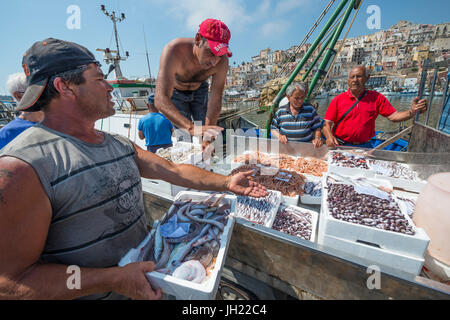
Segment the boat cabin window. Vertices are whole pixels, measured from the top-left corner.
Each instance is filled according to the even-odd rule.
[[[149,95],[148,91],[146,90],[140,90],[139,92],[139,96],[144,97]]]

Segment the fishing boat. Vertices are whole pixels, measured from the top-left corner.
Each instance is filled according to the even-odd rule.
[[[150,69],[147,51],[147,62],[149,70],[149,77],[148,81],[143,81],[126,79],[123,74],[121,69],[120,62],[126,60],[129,56],[129,52],[125,51],[125,57],[121,57],[118,38],[117,27],[117,23],[126,19],[124,12],[120,16],[116,16],[115,12],[109,13],[104,5],[101,5],[101,10],[113,23],[113,28],[116,44],[116,50],[111,50],[110,48],[102,49],[98,49],[96,50],[104,53],[104,60],[109,67],[106,77],[113,71],[115,72],[115,80],[110,80],[108,81],[114,89],[113,94],[113,99],[116,111],[132,111],[147,110],[146,100],[149,95],[154,92],[155,85],[151,81]]]

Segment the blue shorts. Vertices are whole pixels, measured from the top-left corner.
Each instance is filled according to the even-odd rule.
[[[181,91],[174,88],[173,93],[171,100],[176,107],[183,116],[192,121],[201,121],[203,126],[205,123],[207,110],[208,100],[208,82],[205,80],[197,90],[193,91]]]
[[[149,151],[153,153],[156,153],[157,150],[161,148],[166,149],[173,146],[172,144],[164,144],[162,145],[157,145],[151,146],[147,146],[147,151]]]

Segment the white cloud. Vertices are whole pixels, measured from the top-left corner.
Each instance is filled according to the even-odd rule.
[[[311,0],[285,0],[279,1],[263,0],[256,6],[251,6],[244,0],[229,0],[225,1],[221,0],[151,0],[165,7],[165,11],[175,18],[179,20],[192,32],[196,32],[201,22],[208,18],[220,19],[229,27],[232,33],[241,31],[258,33],[267,38],[273,38],[282,34],[289,28],[291,24],[287,19],[283,21],[283,16],[288,12],[310,3]]]
[[[281,20],[282,21],[274,21],[266,23],[261,27],[261,31],[263,36],[267,38],[270,38],[277,37],[285,32],[289,29],[290,25],[289,21],[285,21]]]
[[[165,5],[168,5],[171,13],[182,19],[186,26],[188,28],[194,32],[197,31],[199,26],[202,21],[208,18],[218,19],[222,21],[231,29],[242,29],[246,23],[250,22],[251,18],[246,12],[243,1],[239,0],[230,0],[226,1],[220,0],[186,0],[182,1],[176,0],[170,0],[165,2]]]
[[[274,11],[278,14],[283,14],[301,7],[303,7],[309,4],[311,0],[283,0],[279,2],[278,3]]]

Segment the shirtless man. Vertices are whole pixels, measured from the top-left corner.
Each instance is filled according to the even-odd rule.
[[[222,98],[228,67],[228,59],[233,54],[229,51],[228,44],[231,36],[228,28],[223,22],[213,19],[203,21],[195,38],[177,38],[167,44],[162,53],[160,63],[160,68],[157,80],[155,98],[155,106],[163,114],[177,127],[188,131],[190,135],[202,133],[205,137],[209,136],[215,137],[224,129],[216,126],[222,104]],[[212,77],[210,98],[208,103],[208,85],[207,81],[208,77]],[[202,127],[195,126],[192,121],[202,121]]]

